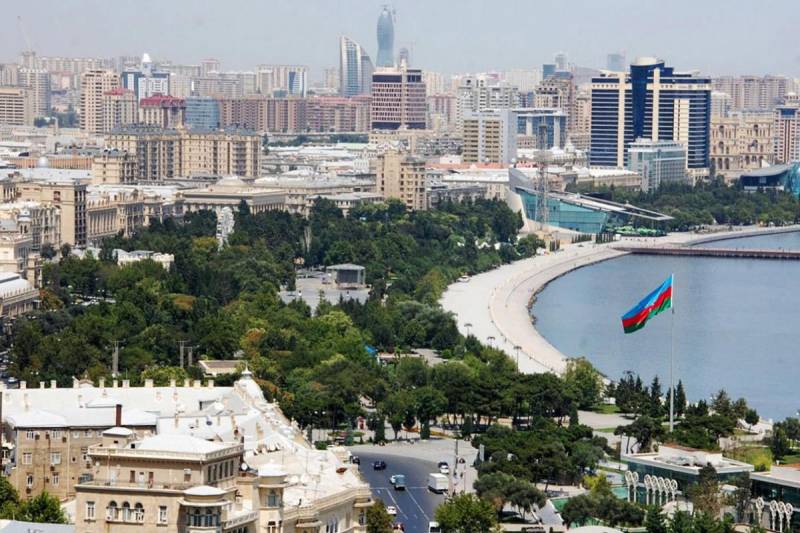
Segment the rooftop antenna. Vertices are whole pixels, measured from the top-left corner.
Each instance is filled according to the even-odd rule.
[[[112,377],[115,378],[119,375],[119,340],[114,340],[114,346],[112,358]]]

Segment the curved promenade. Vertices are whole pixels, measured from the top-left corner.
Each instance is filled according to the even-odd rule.
[[[590,243],[566,245],[558,252],[521,260],[475,276],[466,282],[457,282],[450,285],[441,300],[441,305],[456,316],[459,331],[464,335],[472,334],[482,342],[504,351],[517,362],[520,370],[527,373],[548,372],[562,373],[570,354],[563,354],[548,342],[533,326],[529,308],[532,297],[553,280],[577,268],[621,256],[628,253],[614,248],[615,243],[597,245]],[[749,236],[800,230],[799,226],[781,228],[745,228],[711,234],[676,233],[660,238],[624,238],[620,243],[638,246],[684,245]]]

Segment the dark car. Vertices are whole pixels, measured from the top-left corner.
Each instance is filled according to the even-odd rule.
[[[359,457],[354,455],[354,456],[351,457],[351,463],[353,464],[360,465],[360,459]]]
[[[385,470],[387,466],[385,461],[380,460],[373,462],[373,469],[376,470]]]

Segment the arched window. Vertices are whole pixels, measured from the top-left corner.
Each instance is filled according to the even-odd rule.
[[[122,507],[122,520],[127,522],[131,520],[131,508],[129,503],[127,502],[123,502]]]
[[[279,496],[275,490],[270,490],[267,497],[267,507],[272,508],[279,507]]]
[[[107,520],[112,521],[118,520],[119,514],[119,510],[116,502],[112,500],[107,507]]]
[[[144,521],[144,509],[142,504],[137,502],[134,507],[134,519],[136,522],[140,522],[140,523]]]

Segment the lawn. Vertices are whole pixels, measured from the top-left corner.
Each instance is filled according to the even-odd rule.
[[[761,446],[748,446],[746,447],[740,447],[726,452],[726,455],[734,459],[748,463],[754,466],[756,471],[768,471],[773,463],[772,453],[769,448]],[[785,462],[788,458],[794,456],[787,456],[784,460]]]
[[[592,410],[594,412],[604,414],[616,414],[621,412],[618,407],[614,404],[601,404],[593,407]]]

